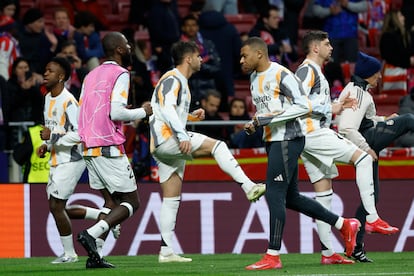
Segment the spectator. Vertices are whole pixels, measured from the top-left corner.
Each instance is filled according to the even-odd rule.
[[[35,123],[42,123],[43,96],[39,86],[43,81],[43,77],[34,72],[32,72],[29,63],[25,58],[18,57],[13,64],[11,76],[7,83],[7,90],[9,102],[10,113],[9,121],[13,122],[32,121]],[[13,127],[10,141],[14,143],[10,145],[13,148],[18,141],[18,130]]]
[[[205,4],[205,0],[195,0],[197,1],[192,1],[192,2],[189,8],[189,14],[187,15],[191,15],[193,16],[198,20],[199,17],[203,9]]]
[[[19,44],[17,40],[13,35],[15,32],[17,26],[13,18],[5,15],[0,15],[0,75],[3,76],[8,81],[10,74],[12,65],[15,59],[20,55],[20,51],[18,45]]]
[[[412,34],[414,31],[414,17],[412,16],[414,13],[414,2],[410,0],[403,0],[402,2],[401,11],[405,17],[406,19],[405,25],[407,30],[409,30]]]
[[[241,0],[240,3],[241,8],[242,12],[246,13],[250,13],[257,14],[260,13],[258,12],[264,9],[269,5],[269,1],[267,0]]]
[[[88,71],[86,67],[82,66],[82,61],[77,54],[76,47],[76,43],[72,40],[63,42],[61,47],[61,51],[58,55],[65,57],[69,62],[71,66],[72,71],[70,76],[65,83],[65,88],[69,90],[73,94],[78,102],[79,99],[81,88],[82,83]]]
[[[130,97],[129,102],[132,106],[137,107],[150,100],[154,87],[158,80],[159,76],[159,72],[156,71],[155,65],[155,61],[152,59],[150,47],[146,40],[134,40],[134,30],[131,28],[124,28],[122,32],[130,43],[131,47],[132,59],[131,67],[130,71],[131,75]]]
[[[273,5],[269,5],[267,9],[262,10],[256,24],[252,29],[249,34],[250,37],[260,37],[268,46],[269,56],[271,59],[271,61],[277,62],[287,67],[291,67],[292,63],[297,60],[297,56],[296,51],[292,46],[289,38],[287,34],[284,30],[279,27],[280,15],[279,8]]]
[[[0,74],[0,152],[1,152],[7,148],[8,148],[8,125],[7,127],[8,121],[8,115],[9,105],[8,101],[7,84],[6,80]]]
[[[18,6],[18,0],[2,0],[0,4],[0,15],[3,15],[11,17],[15,20],[17,20],[18,16],[17,10]]]
[[[18,57],[13,64],[11,76],[7,84],[7,88],[11,101],[10,105],[11,113],[10,121],[30,121],[41,122],[42,116],[42,95],[39,86],[43,81],[43,77],[31,71],[31,68],[26,58]]]
[[[100,39],[99,33],[95,30],[96,18],[91,12],[87,11],[81,11],[76,14],[74,24],[76,30],[74,34],[74,39],[76,42],[78,55],[82,59],[83,63],[87,65],[88,70],[90,71],[99,65],[99,59],[104,56],[102,45]]]
[[[53,33],[54,33],[58,40],[58,43],[57,52],[60,52],[63,43],[68,40],[73,40],[75,29],[75,28],[71,23],[67,9],[63,7],[60,7],[55,10],[53,15],[54,21]]]
[[[306,0],[291,0],[287,1],[284,1],[285,8],[284,13],[283,20],[281,23],[281,27],[285,29],[289,37],[291,43],[294,48],[297,45],[298,41],[298,31],[300,27],[299,25],[300,15],[301,12],[305,4]]]
[[[301,23],[302,28],[311,29],[323,29],[324,21],[324,19],[316,15],[314,9],[314,4],[315,0],[307,0],[307,3],[305,4],[305,8],[302,20],[302,25]]]
[[[24,26],[19,36],[19,42],[22,56],[24,56],[29,62],[31,70],[36,73],[43,74],[44,69],[49,60],[54,56],[58,45],[58,41],[54,34],[45,28],[44,14],[39,9],[35,8],[29,8],[23,16],[22,22]]]
[[[107,30],[110,24],[103,10],[101,5],[100,5],[99,1],[93,0],[61,0],[64,7],[68,10],[71,23],[75,21],[76,14],[87,11],[94,16],[95,20],[95,26],[97,30]],[[136,1],[131,1],[134,2]]]
[[[414,87],[410,90],[410,94],[403,97],[401,99],[399,103],[399,109],[398,113],[399,115],[408,114],[414,114]],[[398,138],[394,141],[394,145],[398,147],[414,147],[414,133],[412,132],[406,132],[408,133],[404,134]]]
[[[238,125],[233,125],[226,128],[227,132],[228,142],[230,148],[254,148],[263,147],[264,145],[262,138],[263,132],[263,128],[258,128],[254,134],[248,135],[244,130],[244,124],[236,124]],[[229,120],[246,121],[250,121],[251,118],[248,112],[245,100],[240,98],[234,98],[230,101],[229,108]]]
[[[221,100],[221,96],[220,92],[216,90],[211,89],[206,92],[205,96],[201,101],[201,107],[205,112],[205,117],[204,121],[214,120],[218,121],[222,121],[223,119],[218,112],[220,106]],[[226,128],[219,125],[214,124],[212,125],[204,125],[195,127],[195,131],[215,139],[223,141],[227,141]]]
[[[129,23],[135,25],[139,28],[147,28],[148,26],[148,12],[151,6],[152,2],[153,1],[134,1],[130,0],[130,10],[128,18]]]
[[[50,152],[46,152],[44,157],[40,158],[36,153],[36,149],[41,146],[43,142],[39,135],[41,130],[43,129],[42,124],[37,124],[29,127],[27,131],[25,132],[23,141],[19,141],[19,144],[16,145],[13,150],[13,158],[18,165],[22,166],[23,180],[24,183],[48,183],[49,175],[49,171],[50,167],[48,163],[50,156]]]
[[[382,92],[403,95],[407,95],[407,80],[408,74],[407,69],[414,66],[414,52],[410,34],[405,27],[405,16],[398,10],[392,10],[385,16],[380,43],[380,53],[382,58],[385,62],[383,70],[383,83]]]
[[[368,45],[372,47],[378,47],[378,42],[377,40],[382,28],[385,14],[388,12],[389,5],[387,4],[385,0],[367,0],[368,8],[366,13],[361,13],[359,17],[359,27],[363,32],[367,34],[368,41]]]
[[[214,10],[223,14],[228,14],[235,15],[239,13],[238,10],[238,1],[236,0],[206,0],[205,3],[204,10]]]
[[[201,59],[202,57],[202,63],[200,71],[194,73],[189,80],[189,87],[192,92],[191,105],[190,109],[195,109],[196,107],[200,107],[200,100],[206,95],[206,91],[210,89],[216,89],[216,85],[215,81],[221,72],[220,61],[220,57],[212,41],[204,38],[199,32],[199,27],[196,18],[188,14],[182,21],[181,31],[182,29],[181,41],[194,41],[199,48]]]
[[[368,7],[366,0],[315,0],[314,5],[314,14],[319,17],[324,19],[324,30],[328,32],[331,43],[334,49],[332,55],[333,60],[340,63],[349,62],[351,74],[353,73],[353,69],[358,56],[358,14],[361,13],[366,12]]]
[[[228,111],[228,97],[232,97],[235,95],[234,84],[234,78],[237,78],[240,74],[239,58],[241,43],[240,35],[235,26],[228,22],[222,13],[212,10],[210,11],[204,11],[200,14],[199,21],[200,33],[202,34],[203,38],[211,40],[215,45],[221,60],[221,73],[216,83],[217,90],[220,90],[222,96],[220,110],[223,111]]]
[[[324,74],[329,84],[330,89],[331,99],[333,101],[338,98],[343,89],[345,82],[342,69],[340,64],[332,61],[330,61],[325,64],[324,69]]]
[[[170,51],[170,49],[173,43],[179,40],[180,36],[180,25],[177,4],[177,0],[154,0],[148,14],[148,29],[152,48],[152,52],[157,58],[157,67],[162,75],[173,66]]]

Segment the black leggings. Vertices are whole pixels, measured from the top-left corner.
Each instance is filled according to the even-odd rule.
[[[302,137],[289,141],[280,141],[268,143],[266,147],[268,158],[268,166],[266,179],[266,192],[265,197],[267,201],[270,213],[270,228],[269,249],[280,250],[281,246],[282,237],[286,216],[286,208],[300,212],[306,215],[323,221],[333,226],[339,217],[326,209],[316,201],[299,193],[298,186],[298,160],[304,146],[304,138]]]

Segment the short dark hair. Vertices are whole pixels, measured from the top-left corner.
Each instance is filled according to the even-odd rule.
[[[66,40],[62,42],[61,49],[63,49],[69,46],[74,46],[76,48],[77,45],[75,40]]]
[[[278,12],[280,11],[279,7],[276,6],[271,4],[268,4],[259,11],[259,20],[263,20],[265,18],[269,18],[271,9],[272,10],[274,10]]]
[[[255,50],[261,50],[264,54],[268,55],[268,47],[266,43],[259,37],[250,37],[242,43],[242,47],[247,46],[248,46]]]
[[[175,43],[174,43],[171,48],[171,55],[175,66],[176,66],[182,63],[185,55],[188,54],[192,54],[200,51],[196,43],[192,41],[179,41]]]
[[[306,56],[310,51],[310,46],[312,42],[316,41],[320,42],[328,38],[330,38],[329,37],[328,33],[323,31],[317,30],[309,30],[304,36],[302,40],[302,45],[303,51],[305,54]]]
[[[97,21],[97,20],[94,14],[88,11],[80,11],[75,15],[74,20],[74,27],[77,28],[84,27],[88,26],[92,24],[96,25]]]
[[[218,90],[214,89],[208,89],[205,94],[204,99],[208,100],[208,99],[210,96],[221,99],[222,95],[221,94]]]
[[[68,80],[71,75],[72,70],[69,61],[64,57],[54,57],[49,61],[52,62],[57,63],[63,70],[65,75],[64,80],[64,81]]]
[[[186,16],[181,20],[181,26],[183,26],[187,21],[191,20],[196,21],[196,22],[198,26],[198,21],[196,17],[194,15],[190,14]]]

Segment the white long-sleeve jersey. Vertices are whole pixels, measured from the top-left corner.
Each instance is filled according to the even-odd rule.
[[[191,95],[188,86],[188,79],[177,69],[172,69],[164,74],[155,88],[151,101],[153,113],[150,118],[151,140],[152,145],[156,147],[172,137],[174,137],[179,141],[186,141],[190,140],[186,130],[186,125],[188,118],[189,109],[191,100]]]
[[[252,99],[257,111],[255,115],[260,125],[264,126],[263,140],[267,142],[272,141],[276,141],[291,140],[295,138],[304,136],[301,124],[300,117],[311,112],[311,105],[304,92],[300,80],[289,70],[278,63],[272,62],[269,68],[263,72],[253,72],[250,77]]]
[[[78,103],[72,94],[64,88],[62,92],[56,97],[52,97],[50,92],[45,96],[44,119],[45,126],[51,130],[50,140],[45,141],[51,154],[50,161],[49,159],[50,166],[56,166],[59,164],[83,159],[80,152],[80,138],[77,131],[78,127],[77,117],[79,108]]]
[[[349,108],[344,109],[340,115],[337,115],[336,120],[338,128],[338,132],[348,139],[350,140],[360,148],[365,151],[371,149],[365,139],[359,131],[360,126],[363,119],[365,118],[372,121],[372,126],[375,126],[377,122],[384,121],[385,117],[376,115],[376,109],[375,104],[373,98],[370,93],[354,83],[355,82],[349,82],[345,87],[341,93],[339,99],[340,101],[350,91],[350,98],[355,98],[359,101],[356,110]]]
[[[303,88],[306,95],[311,102],[312,106],[312,112],[310,116],[303,119],[305,123],[304,125],[306,133],[313,131],[320,128],[330,127],[332,119],[332,107],[329,84],[321,70],[320,66],[311,60],[306,58],[303,63],[298,68],[295,74],[302,82]]]

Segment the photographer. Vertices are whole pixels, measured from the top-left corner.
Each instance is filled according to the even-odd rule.
[[[43,98],[40,88],[40,86],[43,82],[43,77],[36,73],[32,72],[28,61],[24,58],[20,57],[15,60],[12,66],[12,70],[10,78],[7,82],[7,88],[8,98],[10,102],[9,107],[10,114],[9,115],[10,122],[16,122],[31,121],[35,123],[42,122]],[[18,129],[13,127],[9,141],[12,143],[11,148],[18,142]]]
[[[76,100],[79,100],[80,93],[83,80],[88,72],[87,68],[82,65],[82,61],[78,55],[76,49],[76,41],[63,41],[61,48],[61,52],[56,56],[61,56],[67,59],[71,65],[72,70],[71,75],[65,83],[65,87],[75,96]]]

